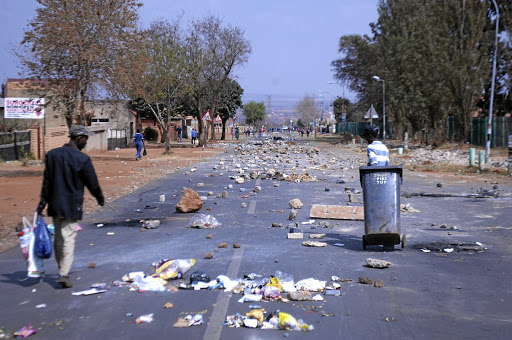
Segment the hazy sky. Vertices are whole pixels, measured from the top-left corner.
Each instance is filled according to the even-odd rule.
[[[341,86],[327,83],[333,80],[330,62],[338,57],[337,49],[339,36],[350,34],[370,34],[369,23],[377,20],[377,0],[325,0],[319,1],[301,0],[143,0],[144,5],[139,11],[142,27],[148,27],[150,22],[157,19],[174,18],[182,11],[185,15],[185,21],[190,18],[200,18],[206,15],[216,15],[226,23],[242,27],[245,31],[245,38],[251,42],[252,50],[248,63],[234,71],[237,80],[244,89],[244,101],[249,98],[262,98],[268,95],[301,98],[306,94],[318,95],[323,93],[327,100],[343,93]],[[0,82],[4,83],[7,78],[18,78],[17,60],[10,51],[20,43],[29,21],[35,17],[36,0],[0,0]]]

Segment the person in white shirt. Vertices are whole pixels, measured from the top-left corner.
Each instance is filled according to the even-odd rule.
[[[375,126],[370,125],[366,127],[364,133],[360,136],[368,142],[367,152],[368,158],[368,166],[389,166],[389,152],[386,146],[381,142],[377,140],[379,133],[379,128]]]

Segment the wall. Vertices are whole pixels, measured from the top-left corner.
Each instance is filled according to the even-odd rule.
[[[46,129],[46,136],[44,136],[44,144],[43,141],[43,129],[33,128],[31,134],[31,151],[36,158],[37,159],[42,160],[43,148],[43,144],[46,153],[52,149],[60,147],[67,143],[69,140],[68,128],[66,126],[60,127],[52,127]],[[105,127],[100,126],[98,127],[88,127],[89,130],[95,133],[95,135],[89,137],[87,145],[83,151],[94,151],[107,152],[107,135]]]

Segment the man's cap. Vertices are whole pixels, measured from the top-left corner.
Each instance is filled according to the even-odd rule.
[[[87,136],[92,136],[95,134],[94,133],[88,130],[85,126],[79,125],[73,125],[69,130],[69,135],[70,137]]]
[[[377,126],[369,125],[367,126],[366,126],[364,131],[362,135],[361,133],[361,136],[378,136],[379,130],[379,129]]]

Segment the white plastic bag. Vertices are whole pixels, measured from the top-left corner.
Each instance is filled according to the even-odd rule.
[[[194,228],[207,229],[216,228],[221,225],[216,218],[210,215],[200,214],[196,214],[191,218],[189,223],[188,226],[190,228]]]
[[[23,227],[22,231],[18,234],[20,245],[28,268],[27,275],[28,277],[37,278],[43,276],[44,272],[43,259],[39,257],[35,254],[34,247],[34,226],[37,220],[37,211],[34,215],[34,221],[32,225],[26,217],[22,218],[23,223]]]
[[[164,291],[165,289],[164,285],[161,282],[158,278],[150,277],[151,276],[145,277],[143,277],[138,275],[134,277],[134,281],[131,285],[130,287],[132,288],[136,288],[140,291]]]

